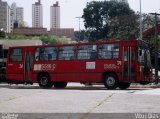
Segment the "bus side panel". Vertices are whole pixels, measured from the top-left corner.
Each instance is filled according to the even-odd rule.
[[[117,75],[118,80],[121,80],[122,68],[122,61],[118,59],[114,59],[110,60],[98,60],[97,65],[98,63],[98,71],[102,73],[102,75],[108,74],[109,73],[113,73]],[[102,78],[104,78],[103,76]]]
[[[76,62],[74,61],[65,61],[61,60],[63,61],[49,61],[43,62],[43,63],[39,61],[40,62],[35,62],[33,68],[34,66],[34,79],[37,79],[38,78],[38,74],[41,73],[45,72],[49,74],[50,76],[51,81],[67,81],[72,82],[70,81],[75,81]]]
[[[84,82],[102,82],[103,78],[103,74],[106,72],[114,72],[118,75],[116,76],[120,77],[121,67],[121,61],[115,60],[87,60],[89,61],[83,60],[80,60],[75,62],[78,62],[75,64],[78,64],[76,69],[77,71],[76,77],[77,81]],[[115,72],[120,72],[118,73]]]
[[[98,66],[99,68],[97,61],[98,60],[77,60],[76,63],[77,64],[76,68],[77,66],[76,70],[77,74],[76,72],[76,77],[77,81],[82,82],[100,82],[101,80],[101,76],[102,76],[101,72],[98,71]]]
[[[32,79],[37,79],[39,71],[40,72],[45,72],[49,73],[50,77],[52,81],[58,81],[75,82],[100,82],[102,79],[102,72],[100,72],[96,69],[86,69],[86,61],[82,60],[80,61],[72,60],[70,61],[62,61],[46,62],[40,63],[42,62],[36,62],[34,65],[34,78]],[[97,64],[96,68],[99,67]],[[39,69],[35,68],[37,67],[41,69]]]
[[[23,63],[22,62],[20,63],[21,62],[17,63],[8,62],[7,65],[6,74],[6,78],[10,80],[21,81],[23,81]]]
[[[53,77],[55,77],[56,78],[52,80],[55,81],[53,80],[58,81],[76,82],[101,82],[102,80],[102,72],[100,72],[101,67],[99,67],[99,63],[97,62],[98,60],[95,61],[91,60],[74,60],[70,61],[57,61],[55,72],[54,71]]]
[[[84,60],[73,60],[69,61],[57,61],[57,65],[54,76],[52,76],[56,78],[52,80],[55,81],[59,81],[74,82],[85,82],[83,81],[90,82],[97,82],[95,81],[99,78],[100,74],[98,77],[95,71],[94,70],[90,70],[90,71],[85,70],[86,66],[85,67],[86,63]]]

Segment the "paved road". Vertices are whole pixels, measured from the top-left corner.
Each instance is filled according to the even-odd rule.
[[[37,84],[33,86],[15,85],[0,84],[0,112],[3,113],[7,113],[5,112],[12,113],[67,113],[147,113],[145,112],[152,113],[160,113],[160,89],[152,89],[148,88],[121,90],[107,90],[104,88],[99,86],[91,87],[84,87],[83,85],[75,84],[71,84],[65,89],[61,90],[53,89],[55,88],[49,89],[40,89]]]

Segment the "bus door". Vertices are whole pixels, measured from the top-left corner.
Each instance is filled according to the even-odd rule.
[[[22,48],[11,48],[9,49],[9,53],[8,57],[9,56],[7,60],[6,73],[6,75],[7,79],[14,80],[20,82],[18,81],[22,82],[24,79],[24,59],[23,61],[24,55],[24,49]]]
[[[28,81],[29,82],[33,80],[32,78],[33,76],[32,77],[33,72],[32,74],[33,70],[33,59],[34,61],[33,57],[33,53],[30,51],[25,51],[24,56],[24,65],[23,70],[24,68],[23,75],[23,79],[24,81]]]
[[[122,64],[123,62],[122,67],[122,81],[127,82],[131,82],[136,80],[136,47],[123,47],[123,51]]]

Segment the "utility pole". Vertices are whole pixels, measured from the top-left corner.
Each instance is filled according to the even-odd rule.
[[[157,24],[158,26],[157,16],[160,15],[160,14],[156,13],[148,13],[155,16],[155,76],[156,84],[160,83],[159,82],[158,71],[158,47],[157,34]]]
[[[80,19],[83,17],[77,17],[75,18],[79,19],[79,42],[80,40],[80,29],[81,31],[80,26]]]
[[[140,40],[144,39],[143,38],[143,36],[142,31],[143,33],[142,28],[142,13],[141,4],[141,0],[140,1]]]

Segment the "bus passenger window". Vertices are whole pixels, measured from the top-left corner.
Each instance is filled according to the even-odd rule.
[[[99,59],[115,59],[119,58],[119,45],[117,44],[103,44],[105,45],[100,45],[99,47],[99,51],[98,55]]]
[[[119,57],[119,53],[117,52],[113,52],[113,59],[115,59]]]
[[[11,62],[18,62],[22,61],[22,49],[11,49],[10,53],[10,57],[9,58]]]
[[[76,47],[74,46],[63,46],[59,48],[59,58],[57,59],[62,60],[74,60],[75,58],[75,51]]]
[[[96,59],[97,57],[97,52],[93,51],[92,53],[91,51],[90,59]]]
[[[39,59],[39,48],[37,48],[35,54],[35,61],[38,61]]]
[[[93,59],[97,59],[97,45],[82,45],[78,47],[78,59],[81,60]]]
[[[57,48],[55,47],[46,47],[45,49],[47,57],[47,59],[48,61],[52,61],[57,59]]]
[[[48,54],[48,60],[52,60],[52,54]]]
[[[37,55],[35,57],[37,62],[39,60],[42,61],[50,61],[58,59],[57,58],[57,48],[55,47],[42,47],[39,49],[38,47],[35,55]]]
[[[43,61],[47,61],[48,60],[46,52],[44,47],[43,46],[40,50],[40,60]]]

